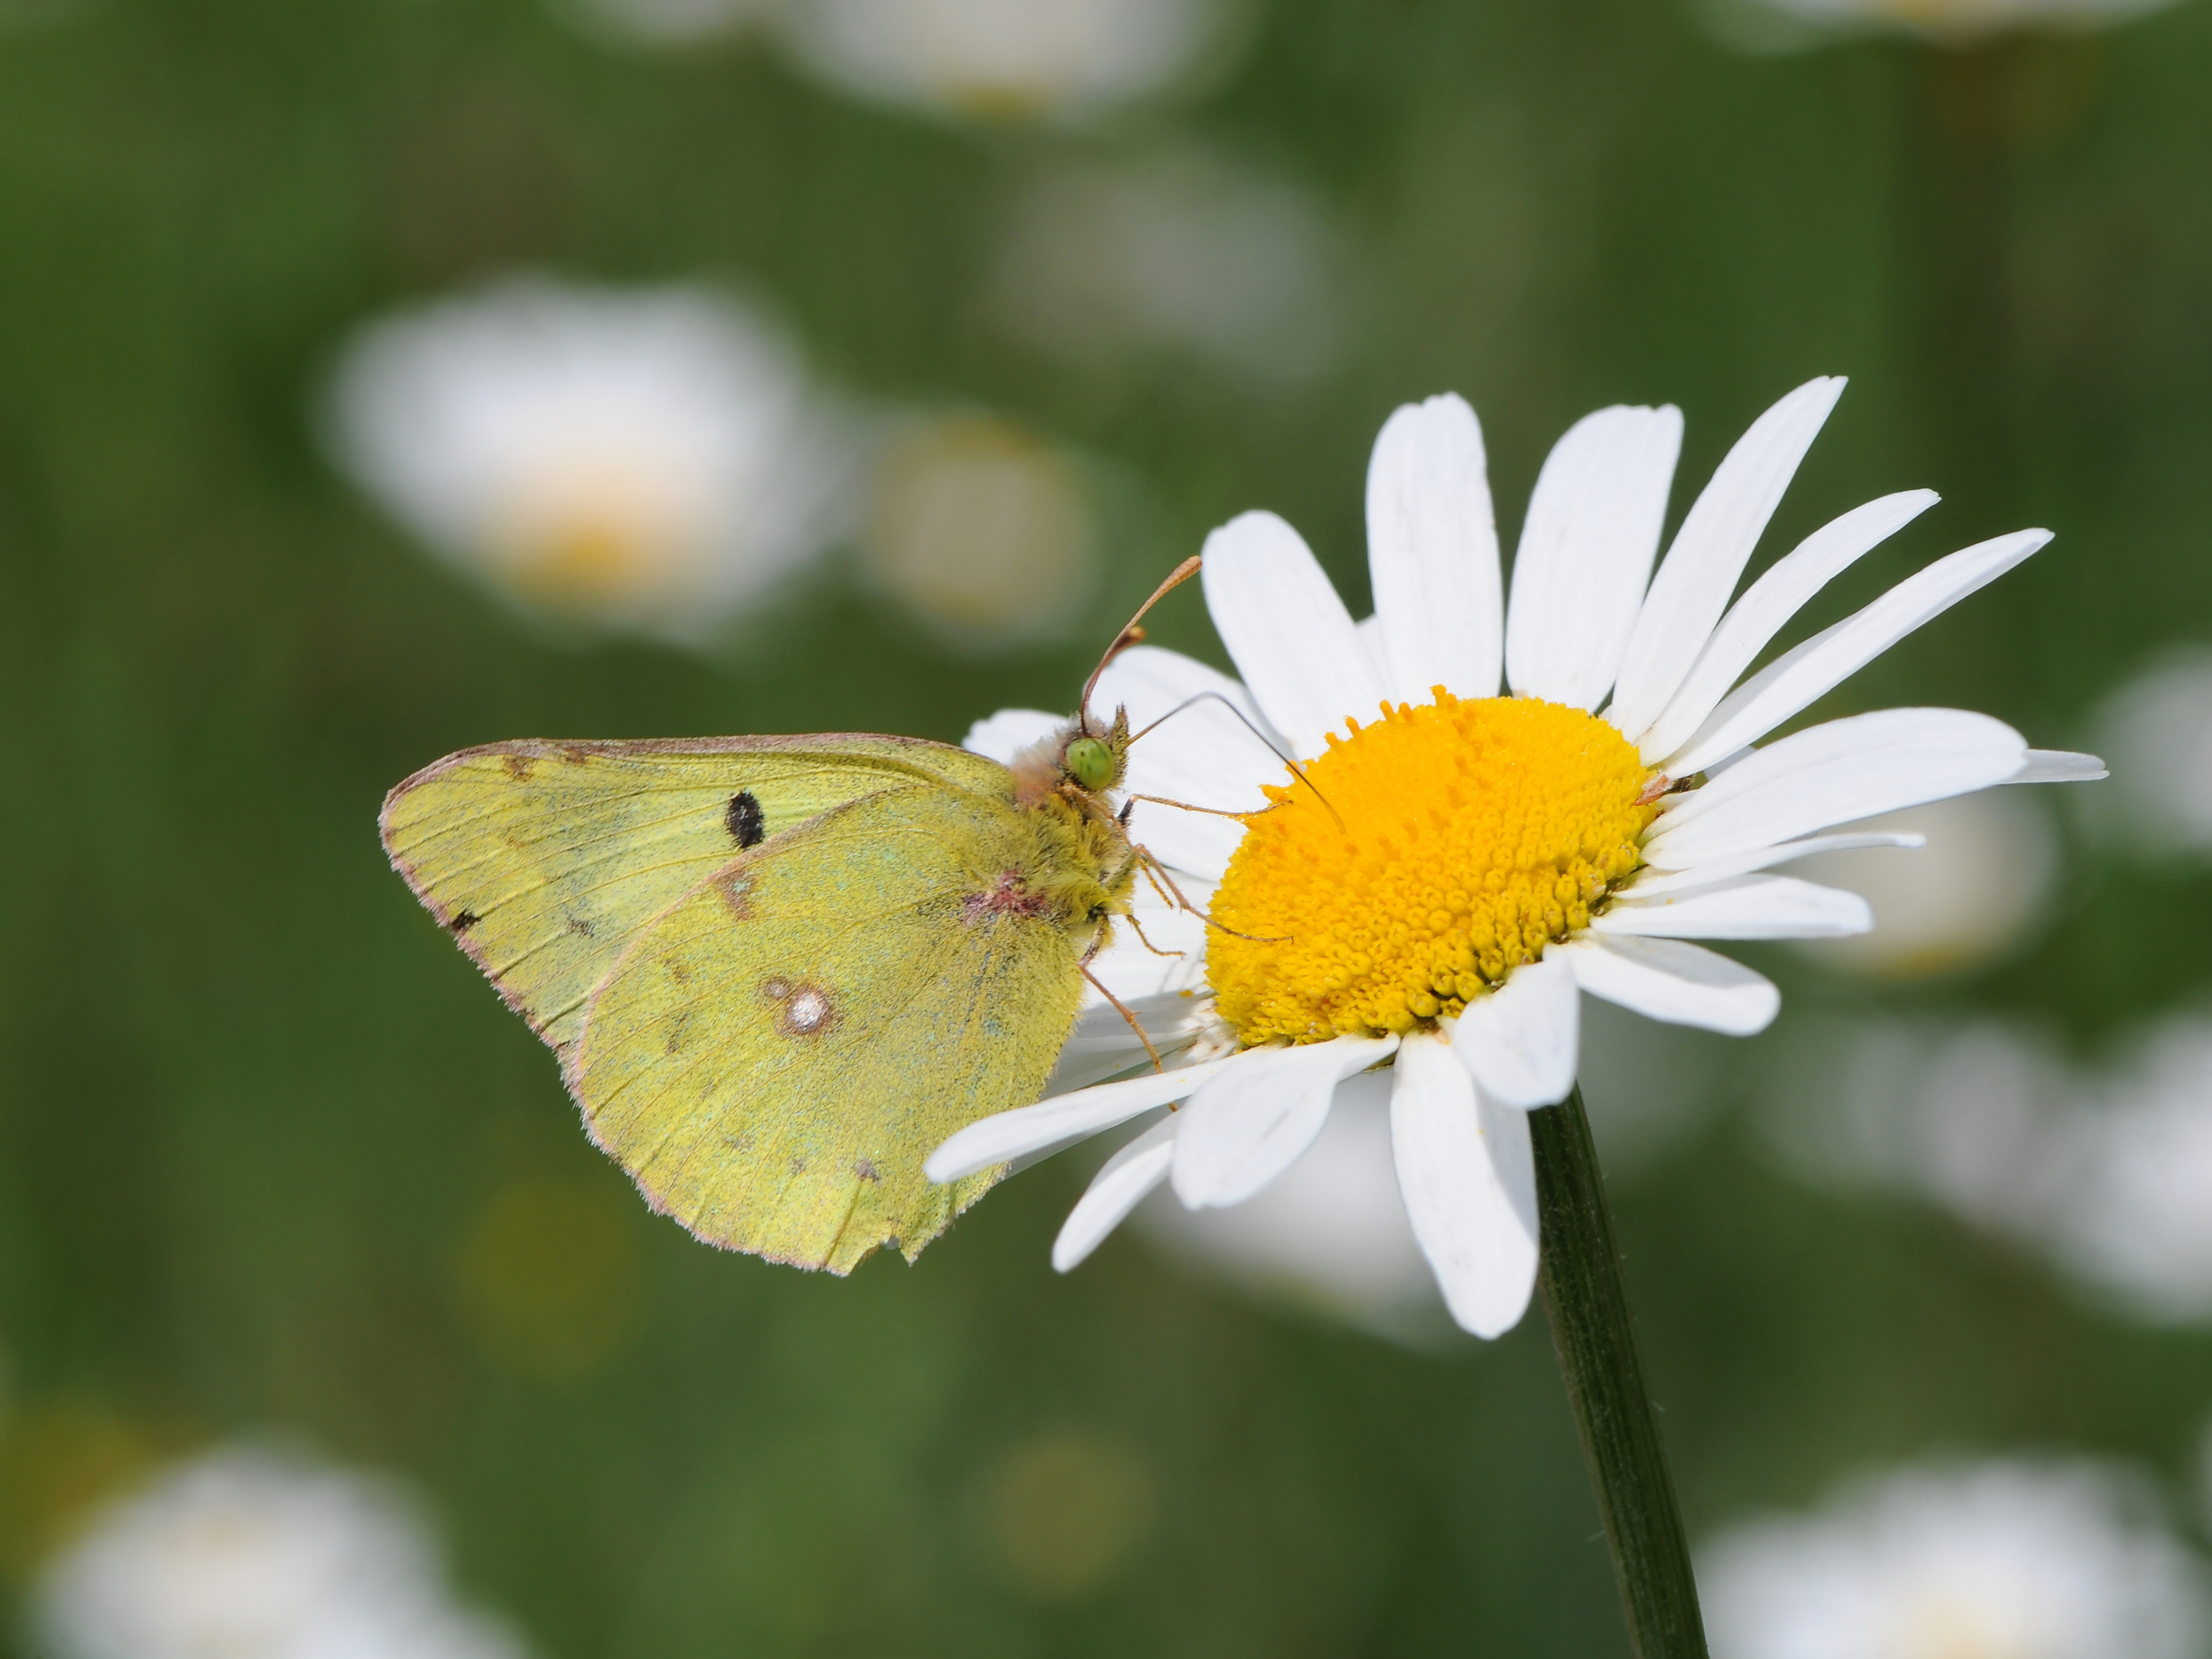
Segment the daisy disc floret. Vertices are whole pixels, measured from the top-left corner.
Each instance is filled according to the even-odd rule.
[[[1640,864],[1638,841],[1657,811],[1649,799],[1650,770],[1614,727],[1578,709],[1536,700],[1459,698],[1440,687],[1431,703],[1384,705],[1380,720],[1328,736],[1328,750],[1289,787],[1267,786],[1270,810],[1252,815],[1210,909],[1220,933],[1211,947],[1210,978],[1220,1015],[1245,1045],[1405,1033],[1441,1016],[1454,1018],[1519,968],[1589,925],[1592,913]]]

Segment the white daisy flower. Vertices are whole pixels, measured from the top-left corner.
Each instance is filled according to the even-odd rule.
[[[422,1519],[388,1484],[263,1449],[230,1447],[196,1460],[107,1510],[84,1537],[46,1568],[35,1593],[36,1626],[45,1651],[59,1659],[520,1659],[525,1650],[503,1627],[453,1602]]]
[[[838,537],[858,453],[780,337],[733,301],[689,289],[623,292],[520,279],[371,325],[348,347],[331,389],[329,428],[336,459],[368,492],[449,564],[527,611],[601,630],[635,632],[688,645],[707,641],[743,604]]]
[[[1729,604],[1759,535],[1843,386],[1822,379],[1783,398],[1731,450],[1651,576],[1680,436],[1678,410],[1613,407],[1580,421],[1552,451],[1534,488],[1506,603],[1478,422],[1455,396],[1398,410],[1377,438],[1366,494],[1376,618],[1356,624],[1297,532],[1272,514],[1248,513],[1208,538],[1203,574],[1209,610],[1243,683],[1172,653],[1139,646],[1114,660],[1097,692],[1149,732],[1131,750],[1127,789],[1211,811],[1134,803],[1133,831],[1212,919],[1165,926],[1161,898],[1140,890],[1136,915],[1159,948],[1186,952],[1167,969],[1133,937],[1109,952],[1106,977],[1175,1064],[1122,1080],[1134,1036],[1113,1037],[1110,1007],[1085,1015],[1053,1095],[961,1130],[928,1160],[931,1177],[948,1181],[1178,1104],[1111,1158],[1070,1218],[1053,1255],[1066,1271],[1164,1181],[1188,1207],[1231,1206],[1264,1188],[1315,1139],[1343,1080],[1392,1061],[1395,1161],[1416,1234],[1460,1324],[1492,1336],[1517,1322],[1535,1283],[1537,1229],[1528,1110],[1561,1101],[1574,1085],[1582,992],[1666,1021],[1747,1035],[1773,1018],[1779,994],[1763,976],[1689,940],[1815,937],[1863,931],[1872,917],[1857,895],[1768,872],[1793,859],[1844,844],[1824,828],[1998,784],[2102,775],[2094,757],[2034,750],[2001,721],[1956,709],[1897,708],[1826,722],[1753,748],[1880,652],[2046,544],[2047,532],[2017,532],[1941,559],[1865,608],[1741,678],[1784,625],[1826,581],[1936,501],[1925,490],[1881,498],[1817,531]],[[981,723],[969,744],[1002,757],[1054,729],[1048,717],[1014,713]]]
[[[1701,1553],[1697,1576],[1712,1659],[2197,1659],[2212,1630],[2202,1563],[2145,1512],[2149,1507],[2126,1474],[2093,1463],[2046,1464],[2006,1461],[1960,1468],[1900,1470],[1851,1485],[1814,1516],[1754,1520],[1717,1538]]]
[[[785,40],[802,64],[830,83],[866,99],[955,115],[990,118],[1079,116],[1152,94],[1185,77],[1228,43],[1239,7],[1218,0],[784,0],[778,21]]]

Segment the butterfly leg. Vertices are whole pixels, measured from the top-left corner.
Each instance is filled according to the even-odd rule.
[[[1154,880],[1156,892],[1164,882],[1176,905],[1198,916],[1205,925],[1230,936],[1256,943],[1285,941],[1288,937],[1264,938],[1243,934],[1215,921],[1207,913],[1193,904],[1176,884],[1164,865],[1141,844],[1131,843],[1149,879]]]
[[[1123,1018],[1143,1045],[1156,1072],[1164,1072],[1164,1068],[1158,1051],[1131,1011],[1092,974],[1086,960],[1080,967],[1085,978]]]
[[[1152,954],[1166,957],[1180,958],[1187,953],[1177,951],[1173,952],[1164,951],[1153,945],[1132,912],[1125,918],[1142,945]]]

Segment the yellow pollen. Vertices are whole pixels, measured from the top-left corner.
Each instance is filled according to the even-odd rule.
[[[1577,929],[1640,862],[1639,839],[1657,809],[1639,800],[1651,776],[1632,746],[1612,725],[1573,708],[1525,698],[1461,699],[1437,687],[1432,704],[1384,706],[1382,721],[1328,736],[1327,752],[1304,768],[1308,781],[1265,790],[1273,805],[1245,817],[1246,831],[1212,903],[1208,971],[1220,1012],[1246,1044],[1406,1031],[1451,1015]]]

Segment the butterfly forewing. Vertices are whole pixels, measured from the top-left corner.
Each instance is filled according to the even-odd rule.
[[[1003,793],[1009,775],[993,761],[930,742],[888,737],[836,735],[609,743],[513,742],[461,751],[402,782],[386,799],[380,824],[394,867],[535,1030],[556,1048],[574,1039],[589,993],[644,927],[735,854],[790,830],[825,811],[878,792],[963,788]]]
[[[991,901],[1012,872],[1036,876],[1037,840],[1018,811],[1001,799],[944,787],[875,793],[726,862],[640,935],[595,991],[565,1069],[596,1140],[630,1171],[648,1200],[706,1241],[788,1262],[846,1272],[879,1244],[896,1243],[911,1257],[999,1176],[992,1170],[950,1186],[933,1186],[921,1172],[926,1154],[962,1125],[1036,1098],[1076,1015],[1081,987],[1074,942],[1060,921]]]

